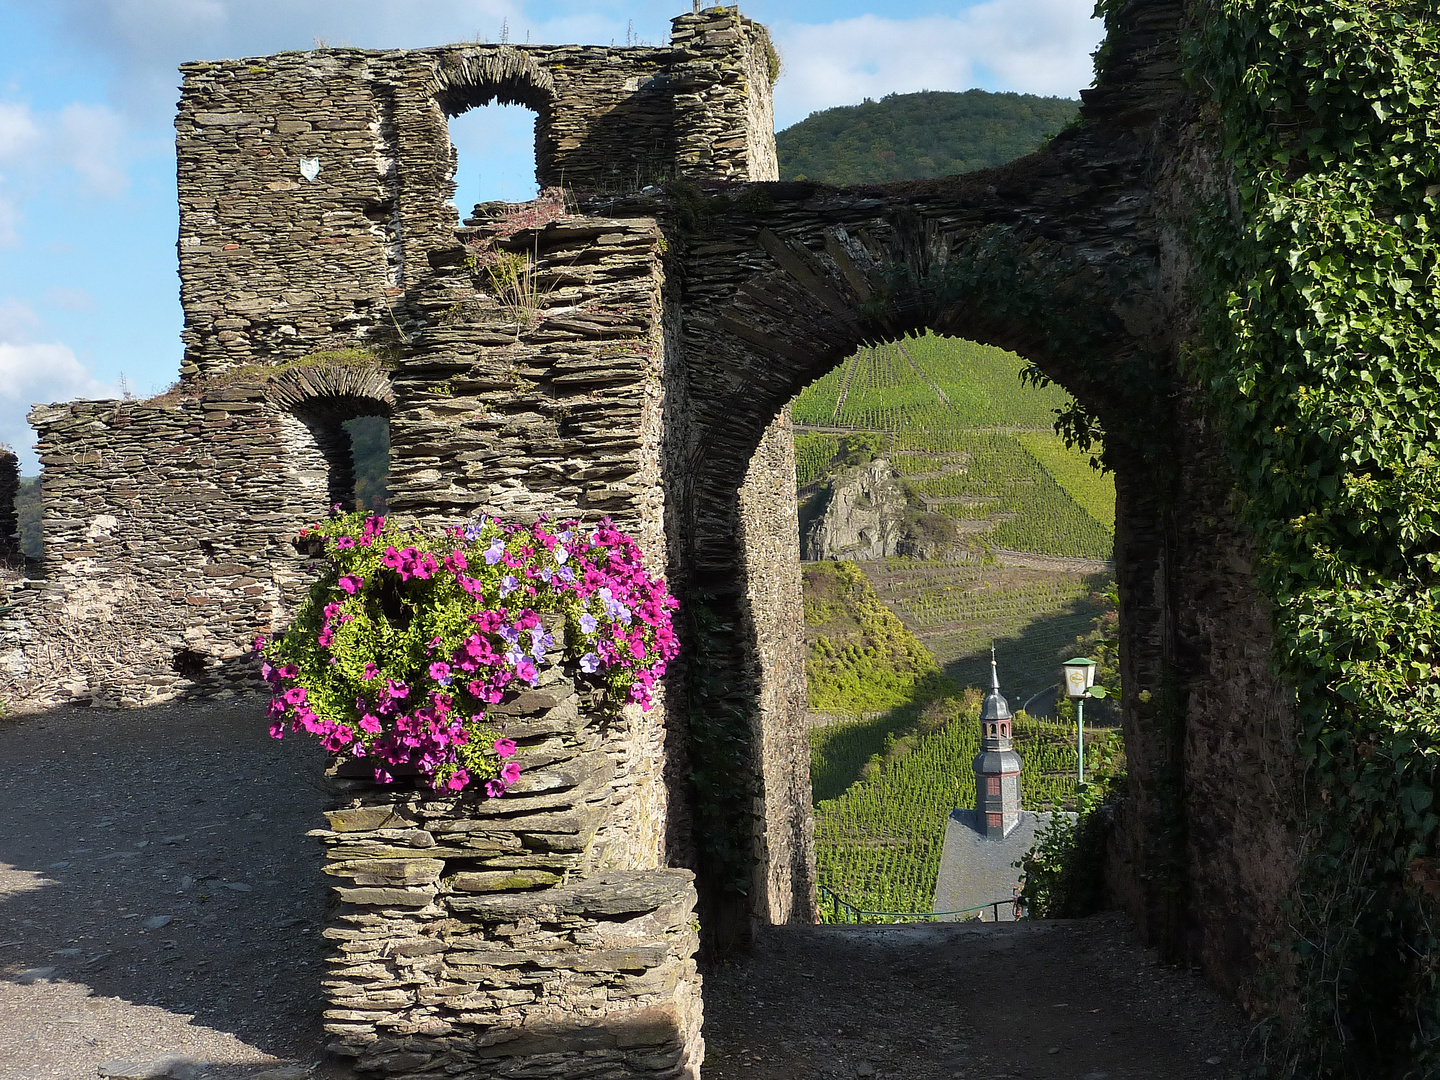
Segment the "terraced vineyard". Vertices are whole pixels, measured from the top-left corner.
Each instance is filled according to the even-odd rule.
[[[811,707],[818,712],[858,718],[812,729],[812,782],[820,879],[864,910],[927,911],[932,901],[946,819],[956,806],[974,805],[972,762],[979,745],[978,695],[959,688],[987,685],[992,642],[1011,707],[1050,705],[1060,662],[1101,613],[1114,530],[1114,484],[1052,431],[1054,412],[1069,402],[1063,390],[1022,386],[1023,360],[996,349],[930,335],[862,351],[803,392],[793,404],[799,485],[813,484],[847,461],[847,441],[883,433],[882,449],[905,484],[909,506],[954,518],[958,539],[935,560],[897,558],[861,565],[867,588],[847,564],[812,564],[805,573]],[[1027,810],[1074,798],[1075,751],[1071,726],[1022,715],[1016,722],[1017,746],[1023,757],[1022,798]],[[1118,733],[1100,730],[1086,755],[1120,755]]]
[[[1070,397],[1061,387],[1031,388],[1021,384],[1019,376],[1025,364],[1021,358],[996,348],[928,333],[923,336],[862,350],[808,387],[794,401],[791,414],[796,424],[911,433],[919,438],[931,431],[996,426],[1051,429],[1055,410],[1066,405]]]
[[[1059,387],[1034,388],[1021,385],[1021,358],[994,348],[932,335],[865,349],[803,391],[791,406],[794,421],[831,430],[797,432],[797,483],[805,487],[834,467],[844,441],[835,429],[884,433],[887,453],[918,507],[963,521],[961,550],[982,559],[997,550],[1097,560],[1108,560],[1113,547],[1114,491],[1112,479],[1090,467],[1090,455],[1065,446],[1052,429],[1055,412],[1069,401]]]
[[[1052,431],[1025,431],[1016,436],[1021,445],[1088,515],[1105,527],[1113,537],[1115,518],[1115,491],[1113,478],[1094,469],[1090,464],[1090,455],[1065,446],[1063,439]]]
[[[1075,639],[1087,631],[1102,608],[1100,597],[1108,583],[1107,575],[1075,571],[1043,570],[1001,565],[958,565],[944,562],[901,559],[863,565],[878,596],[935,657],[945,674],[961,686],[982,686],[988,683],[990,645],[995,643],[1002,676],[1020,703],[1056,682],[1061,652],[1073,653]]]
[[[946,819],[953,807],[974,805],[973,760],[979,749],[978,697],[971,694],[965,703],[955,698],[930,707],[949,710],[942,729],[903,740],[910,745],[890,745],[891,759],[871,769],[872,775],[849,786],[840,797],[818,801],[815,810],[818,879],[864,910],[904,912],[929,910],[932,903]],[[1015,723],[1017,748],[1023,756],[1022,803],[1026,809],[1046,809],[1074,798],[1076,759],[1072,728],[1018,714]],[[867,745],[864,729],[874,721],[858,721],[812,731],[812,757],[821,772],[861,771],[868,762],[858,762],[857,750]],[[1118,752],[1113,732],[1091,732],[1094,741],[1087,745],[1087,757],[1110,758]]]

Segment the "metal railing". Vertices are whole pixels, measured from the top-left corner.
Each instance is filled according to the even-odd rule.
[[[933,921],[941,917],[970,914],[992,910],[992,921],[999,922],[999,910],[1001,906],[1013,907],[1016,920],[1024,917],[1024,901],[1019,897],[1013,897],[963,909],[944,911],[918,912],[887,912],[862,910],[848,901],[836,891],[821,883],[817,888],[820,901],[823,906],[828,898],[832,915],[831,922],[837,924],[861,924],[868,918],[894,921],[904,919]]]

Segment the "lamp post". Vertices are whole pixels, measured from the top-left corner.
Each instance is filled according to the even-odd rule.
[[[1064,685],[1066,695],[1077,702],[1077,749],[1078,783],[1083,786],[1084,780],[1083,705],[1084,699],[1089,696],[1094,683],[1096,662],[1084,657],[1076,657],[1063,663]]]

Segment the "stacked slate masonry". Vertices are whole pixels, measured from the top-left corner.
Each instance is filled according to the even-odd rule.
[[[301,526],[354,497],[346,420],[379,414],[390,420],[390,513],[427,524],[488,514],[524,522],[539,514],[615,518],[684,596],[689,578],[684,526],[688,457],[697,452],[672,322],[677,305],[665,234],[655,214],[608,215],[603,201],[677,179],[774,180],[769,44],[765,31],[729,8],[679,18],[667,48],[477,46],[386,52],[339,49],[187,66],[176,125],[185,355],[178,385],[155,400],[68,403],[33,410],[43,468],[45,579],[12,584],[22,610],[6,624],[0,664],[7,703],[25,709],[69,702],[119,706],[244,692],[255,676],[246,654],[254,637],[282,627],[312,574],[290,540]],[[608,715],[561,676],[501,707],[528,768],[507,798],[481,806],[336,777],[339,804],[323,833],[341,904],[326,932],[337,943],[325,1017],[333,1051],[367,1075],[697,1076],[702,1057],[693,846],[687,801],[683,669],[652,711]],[[534,109],[540,200],[523,206],[487,204],[457,224],[447,117],[496,100]],[[755,844],[786,865],[756,868],[757,915],[810,919],[814,883],[803,738],[781,737],[787,806],[755,805]],[[756,595],[789,594],[798,614],[798,554],[775,547],[769,521],[753,542],[766,553]],[[790,671],[787,693],[754,718],[755,746],[777,746],[767,726],[797,732],[803,672]],[[786,419],[773,419],[777,467],[794,471]],[[755,476],[765,510],[786,484],[765,465]],[[775,662],[752,655],[747,668],[758,683]]]
[[[74,701],[124,705],[243,689],[249,640],[283,624],[310,572],[288,541],[298,528],[351,496],[347,419],[389,417],[391,512],[420,522],[608,514],[638,539],[688,610],[708,613],[707,673],[725,698],[697,702],[694,640],[653,711],[606,718],[563,676],[506,706],[532,768],[512,795],[483,807],[336,779],[343,797],[322,833],[339,890],[326,1023],[336,1050],[369,1076],[694,1076],[703,1054],[694,931],[742,934],[747,920],[811,921],[814,895],[793,452],[786,402],[855,348],[926,328],[1015,349],[1070,389],[1104,424],[1117,483],[1116,552],[1130,788],[1114,846],[1111,885],[1149,939],[1244,996],[1294,876],[1297,789],[1290,696],[1268,671],[1269,621],[1254,584],[1252,548],[1231,519],[1231,483],[1218,436],[1185,386],[1180,359],[1195,323],[1183,222],[1196,196],[1225,174],[1180,80],[1178,2],[1134,0],[1114,10],[1102,78],[1085,96],[1081,122],[1028,159],[969,176],[851,190],[775,183],[770,48],[763,29],[726,7],[680,17],[665,48],[466,46],[390,52],[337,49],[186,66],[177,129],[185,357],[178,387],[158,400],[72,403],[35,409],[43,468],[45,576],[10,582],[13,605],[0,623],[0,693],[12,709]],[[446,117],[495,100],[535,110],[539,201],[482,205],[458,225]],[[698,736],[726,721],[707,707],[743,717],[749,746],[727,821],[691,792]],[[705,861],[715,829],[752,841],[748,881]]]

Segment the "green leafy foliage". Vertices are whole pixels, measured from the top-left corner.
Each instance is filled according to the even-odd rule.
[[[1314,793],[1303,877],[1291,905],[1292,951],[1275,966],[1276,985],[1302,1006],[1272,1055],[1279,1075],[1308,1077],[1419,1076],[1440,1072],[1440,999],[1435,876],[1440,819],[1432,803],[1440,752],[1440,442],[1440,298],[1436,214],[1440,209],[1440,24],[1430,1],[1210,0],[1200,5],[1185,64],[1224,133],[1223,160],[1233,164],[1233,197],[1213,198],[1193,220],[1194,244],[1203,257],[1205,333],[1194,352],[1194,375],[1226,427],[1273,605],[1278,666],[1295,689],[1308,782]]]
[[[851,562],[823,562],[805,566],[804,597],[808,656],[806,666],[810,708],[819,712],[851,716],[892,709],[915,699],[923,683],[935,683],[940,673],[933,657],[874,593],[862,571]],[[923,696],[934,697],[938,689],[929,686]]]
[[[1076,118],[1079,103],[1070,99],[975,90],[960,93],[927,91],[886,96],[881,100],[823,110],[776,135],[781,180],[807,180],[840,185],[939,177],[996,166],[1032,152]]]
[[[1113,780],[1107,778],[1078,787],[1073,819],[1068,813],[1056,813],[1036,837],[1036,843],[1021,859],[1022,894],[1028,916],[1039,918],[1076,918],[1091,915],[1102,909],[1105,899],[1104,876],[1106,846],[1110,831],[1111,817],[1107,808],[1107,799],[1117,790]]]

